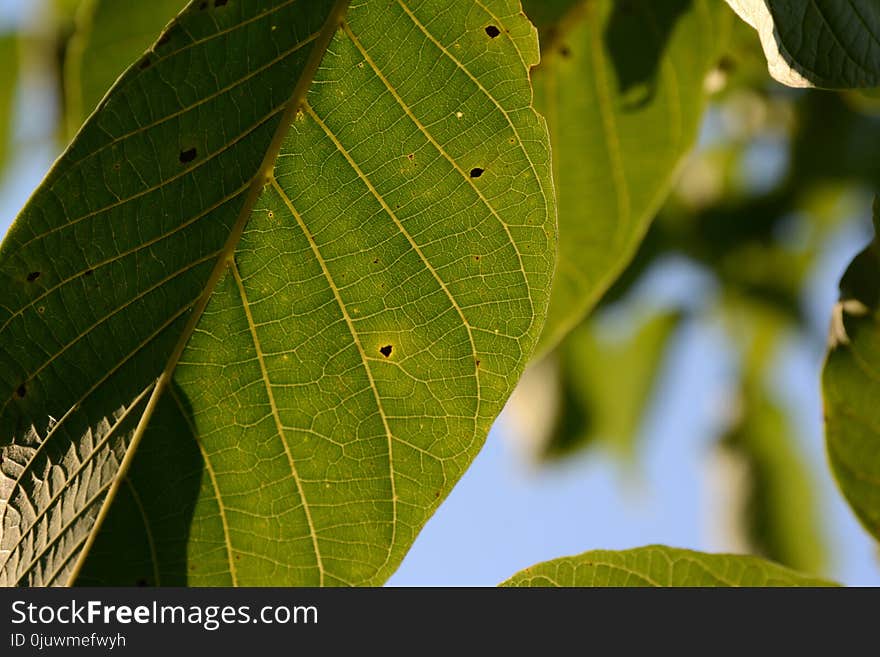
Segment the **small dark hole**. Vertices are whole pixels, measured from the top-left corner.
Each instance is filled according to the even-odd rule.
[[[567,46],[562,46],[560,49],[560,55],[565,58],[569,58],[571,55],[571,51],[569,47]]]
[[[226,5],[228,1],[229,0],[215,0],[214,3],[214,7],[221,7]]]
[[[484,169],[477,167],[473,168],[470,172],[470,177],[474,178],[478,178],[484,173]]]
[[[379,260],[378,259],[374,259],[373,262],[373,264],[378,264],[379,262]]]
[[[149,58],[145,58],[140,62],[139,67],[139,69],[143,70],[148,68],[150,67],[152,62]]]
[[[20,398],[24,398],[27,394],[27,390],[25,384],[21,384],[17,389],[16,391],[16,395]]]
[[[84,272],[84,276],[92,276],[94,272],[94,270],[93,269],[89,269]]]
[[[29,282],[33,282],[37,280],[41,275],[41,272],[37,271],[33,272],[30,272],[25,279]]]
[[[479,368],[481,363],[482,362],[478,359],[476,359],[475,363],[477,368]]]
[[[145,578],[141,578],[137,580],[136,585],[136,586],[141,587],[147,587],[148,585],[148,580]]]
[[[194,160],[197,154],[196,148],[191,148],[180,152],[179,158],[181,163],[188,163]]]
[[[495,38],[500,35],[500,31],[495,25],[490,25],[485,28],[486,34],[491,38]]]
[[[479,255],[475,255],[474,258],[475,261],[479,261],[481,258],[481,256]]]
[[[411,153],[406,157],[410,160],[412,160],[414,159],[414,155],[415,154]]]
[[[393,346],[391,345],[387,345],[385,346],[380,348],[380,353],[386,358],[390,356],[393,350]]]

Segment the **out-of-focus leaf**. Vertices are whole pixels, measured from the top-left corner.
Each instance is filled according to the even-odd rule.
[[[747,382],[742,399],[741,418],[723,440],[723,446],[745,465],[746,481],[744,516],[739,521],[747,543],[755,552],[767,558],[799,570],[821,573],[825,565],[826,555],[824,538],[819,520],[814,481],[797,443],[795,430],[787,413],[771,400],[767,391],[753,388]]]
[[[651,317],[632,332],[622,338],[602,331],[594,321],[586,322],[569,334],[556,352],[561,382],[561,395],[559,412],[554,429],[544,450],[546,457],[562,456],[593,443],[607,445],[615,452],[626,457],[632,456],[643,419],[662,369],[661,365],[670,340],[681,320],[681,313],[663,312]]]
[[[834,310],[828,354],[823,373],[823,384],[827,453],[840,488],[858,517],[869,532],[880,541],[880,403],[880,272],[880,204],[875,199],[874,210],[875,239],[851,263],[840,283],[840,300]]]
[[[757,30],[767,59],[770,73],[778,81],[789,86],[800,87],[813,86],[831,88],[873,87],[880,84],[880,4],[873,0],[727,0],[740,17]]]
[[[379,584],[397,567],[416,535],[476,455],[536,344],[544,320],[555,261],[555,211],[546,126],[533,108],[528,72],[539,56],[536,34],[515,0],[349,3],[344,0],[267,1],[193,2],[112,88],[20,214],[0,248],[0,465],[0,583],[44,585],[81,582],[226,585]]]
[[[1,181],[10,156],[12,136],[12,125],[13,109],[19,69],[18,42],[17,34],[13,33],[0,34],[0,181]]]
[[[747,587],[834,586],[832,583],[797,572],[757,557],[750,556],[703,553],[657,545],[622,551],[594,550],[577,556],[561,558],[541,563],[521,571],[500,586],[549,587]]]
[[[548,320],[541,343],[543,351],[553,346],[584,317],[627,264],[669,190],[682,159],[695,140],[706,100],[705,79],[720,59],[727,34],[735,18],[723,4],[701,0],[633,0],[623,3],[610,0],[555,2],[550,5],[534,0],[524,3],[526,11],[537,18],[542,36],[542,63],[533,73],[537,106],[549,121],[559,204],[560,254]]]
[[[71,137],[126,68],[152,45],[156,37],[187,3],[187,0],[151,0],[147,2],[124,0],[84,0],[77,9],[76,30],[67,50],[65,65],[65,104],[67,131]]]

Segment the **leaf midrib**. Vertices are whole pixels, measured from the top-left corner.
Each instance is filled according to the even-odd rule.
[[[285,137],[300,105],[305,101],[305,97],[336,30],[342,22],[349,4],[349,0],[336,0],[287,103],[260,167],[251,182],[251,186],[229,238],[217,259],[216,264],[195,307],[157,382],[146,408],[134,432],[122,462],[84,546],[80,550],[68,584],[75,581],[98,534],[115,496],[123,482],[154,411],[165,390],[169,386],[179,361],[218,284],[234,256],[237,247],[265,182],[272,174]]]

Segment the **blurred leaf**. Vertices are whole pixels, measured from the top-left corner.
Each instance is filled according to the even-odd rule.
[[[632,457],[643,420],[662,370],[661,365],[671,337],[683,319],[679,313],[663,312],[653,316],[625,337],[610,336],[593,321],[586,322],[569,334],[556,352],[561,380],[561,401],[556,426],[544,451],[547,457],[562,456],[591,444],[605,444],[622,456]]]
[[[880,83],[880,5],[874,0],[727,0],[741,18],[757,30],[767,59],[770,73],[778,82],[795,87],[813,86],[831,88],[874,87]]]
[[[131,62],[139,58],[153,43],[158,33],[187,5],[187,0],[151,0],[147,2],[132,2],[128,0],[83,0],[77,9],[76,30],[67,50],[64,76],[66,121],[68,133],[71,137]]]
[[[597,550],[541,563],[521,571],[500,586],[553,587],[717,587],[748,586],[753,587],[834,586],[833,583],[805,575],[757,557],[749,556],[703,553],[657,545],[622,551]]]
[[[825,543],[818,515],[815,483],[799,448],[795,430],[787,413],[770,399],[768,392],[746,384],[742,401],[741,418],[723,441],[723,446],[744,462],[747,472],[745,515],[741,520],[747,542],[755,552],[767,558],[799,570],[821,573],[826,563]]]
[[[870,245],[857,255],[843,276],[840,285],[840,300],[834,310],[828,354],[823,373],[823,385],[827,451],[840,488],[858,517],[870,533],[880,541],[880,405],[880,296],[880,244],[877,237],[880,233],[880,204],[875,199],[874,210],[875,237]]]
[[[701,0],[634,0],[626,3],[607,0],[544,3],[534,0],[524,3],[527,12],[539,18],[542,37],[542,62],[532,75],[538,107],[550,125],[559,208],[560,252],[549,317],[541,343],[544,350],[553,346],[584,317],[627,264],[669,190],[683,156],[694,143],[706,101],[704,86],[707,75],[719,61],[734,16],[723,4]]]
[[[19,69],[18,35],[14,33],[0,34],[0,82],[0,125],[0,182],[9,162],[13,132],[13,115],[15,95],[17,88]]]

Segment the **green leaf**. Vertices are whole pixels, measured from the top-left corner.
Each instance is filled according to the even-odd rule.
[[[3,465],[0,582],[65,585],[82,569],[84,583],[283,585],[380,583],[396,568],[417,533],[472,460],[534,348],[545,314],[555,254],[555,217],[546,128],[532,107],[528,70],[538,57],[535,31],[512,0],[479,3],[380,1],[353,4],[340,28],[347,2],[278,0],[189,5],[145,56],[123,75],[20,215],[0,250],[0,271],[6,280],[0,304],[0,374]]]
[[[14,102],[19,70],[18,37],[15,33],[0,34],[0,78],[3,82],[0,86],[0,181],[8,163],[12,138],[13,116]]]
[[[68,133],[72,136],[128,65],[146,51],[155,41],[156,36],[185,5],[187,0],[153,0],[149,2],[122,2],[118,0],[84,0],[77,9],[76,32],[70,42],[65,64],[65,110]]]
[[[750,25],[756,29],[766,56],[770,73],[778,82],[795,87],[856,88],[873,87],[880,84],[880,5],[874,0],[815,0],[808,2],[801,0],[727,0],[729,5]]]
[[[532,75],[538,109],[548,118],[559,204],[560,244],[559,263],[541,349],[548,350],[579,323],[626,266],[671,187],[680,163],[695,141],[706,100],[704,81],[719,59],[733,16],[725,6],[705,0],[615,2],[611,0],[555,2],[548,6],[535,0],[524,3],[528,12],[548,22],[542,22],[542,62]]]
[[[823,372],[823,387],[827,452],[839,486],[861,522],[874,537],[880,540],[880,420],[877,403],[880,385],[880,247],[876,237],[851,263],[840,282],[840,302],[836,305],[832,322],[829,350]],[[874,232],[880,235],[880,204],[874,200]]]
[[[748,556],[703,553],[656,545],[617,552],[598,550],[541,563],[521,571],[505,582],[501,586],[552,587],[710,587],[747,586],[751,587],[830,586],[835,584],[808,576],[756,557]]]
[[[680,324],[681,314],[673,312],[660,312],[634,329],[631,335],[610,334],[594,321],[584,323],[567,336],[557,351],[561,381],[562,397],[556,426],[545,449],[546,456],[561,456],[591,444],[605,444],[626,458],[633,455],[639,431],[657,382],[670,339]]]
[[[743,403],[742,418],[724,438],[723,447],[745,465],[746,481],[744,515],[741,519],[746,541],[755,552],[767,558],[799,570],[819,572],[824,568],[826,551],[814,493],[816,485],[795,439],[796,434],[787,413],[775,404],[765,390],[749,390],[747,385]]]

